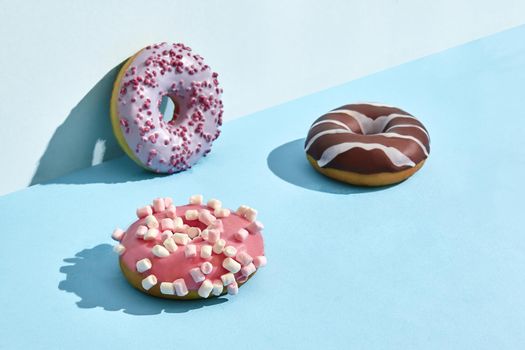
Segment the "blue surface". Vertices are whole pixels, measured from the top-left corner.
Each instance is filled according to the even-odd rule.
[[[0,348],[176,348],[181,346],[202,348],[371,349],[523,349],[525,345],[525,243],[523,217],[525,159],[523,110],[525,71],[525,27],[520,27],[228,123],[210,155],[190,171],[172,176],[156,176],[144,172],[124,158],[0,198],[2,224]],[[237,296],[190,303],[167,301],[147,297],[129,287],[119,272],[108,238],[114,226],[125,226],[133,220],[133,209],[157,196],[172,196],[182,203],[193,192],[220,198],[230,208],[246,203],[258,209],[266,226],[265,235],[269,265],[245,285]],[[345,187],[316,175],[307,165],[298,143],[316,116],[343,103],[361,100],[379,101],[400,106],[421,118],[432,134],[431,157],[419,173],[397,186],[373,190]]]

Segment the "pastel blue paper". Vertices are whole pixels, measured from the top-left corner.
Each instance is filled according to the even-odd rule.
[[[163,348],[338,349],[519,349],[525,348],[525,232],[523,228],[525,156],[524,137],[525,27],[520,27],[227,123],[210,156],[185,173],[159,177],[142,171],[126,157],[0,198],[1,243],[0,344],[1,349]],[[198,302],[181,303],[147,297],[129,287],[118,270],[117,258],[111,251],[110,233],[115,226],[126,227],[133,219],[135,208],[158,196],[172,196],[179,204],[195,193],[218,198],[231,208],[245,203],[258,209],[265,226],[266,250],[269,262],[236,296]],[[430,157],[420,172],[400,185],[371,190],[348,187],[321,177],[306,164],[300,145],[312,121],[325,111],[352,101],[378,101],[399,106],[419,117],[429,130],[432,140]]]

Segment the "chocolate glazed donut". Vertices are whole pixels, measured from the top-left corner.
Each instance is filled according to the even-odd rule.
[[[315,169],[325,175],[334,179],[356,185],[371,186],[381,186],[400,182],[409,177],[422,167],[430,151],[430,140],[428,132],[422,123],[418,119],[401,109],[395,107],[373,103],[360,103],[346,105],[326,113],[315,121],[310,128],[305,143],[305,150],[308,160]]]

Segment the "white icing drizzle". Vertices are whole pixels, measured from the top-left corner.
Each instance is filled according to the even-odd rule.
[[[353,118],[359,125],[363,134],[377,134],[383,131],[384,127],[392,120],[398,118],[409,118],[417,120],[416,118],[410,115],[406,115],[402,114],[394,113],[384,116],[377,117],[375,120],[363,114],[356,111],[350,110],[342,109],[340,110],[334,110],[327,113],[324,115],[333,114],[345,114]]]
[[[396,109],[398,108],[391,105],[384,104],[376,102],[366,102],[360,101],[362,102],[356,102],[351,104],[353,105],[357,105],[361,104],[373,106],[378,107],[396,108]]]
[[[400,125],[395,125],[390,127],[383,132],[387,132],[392,129],[400,127],[407,127],[416,128],[420,130],[425,133],[428,139],[429,137],[429,136],[426,130],[418,125],[410,124],[398,124]]]
[[[313,124],[311,127],[311,129],[317,126],[325,123],[336,124],[348,130],[351,130],[347,125],[340,121],[331,119],[326,119]]]
[[[315,141],[319,138],[324,135],[331,134],[345,133],[346,134],[354,134],[351,130],[335,129],[330,129],[332,130],[328,130],[322,131],[318,133],[313,136],[305,147],[305,151],[308,151],[309,149]]]
[[[324,167],[339,155],[354,148],[361,148],[365,150],[370,150],[377,149],[382,150],[394,165],[398,167],[407,166],[414,167],[415,163],[403,153],[394,147],[390,147],[377,143],[348,142],[344,142],[330,147],[325,150],[319,160],[317,160],[318,167]]]

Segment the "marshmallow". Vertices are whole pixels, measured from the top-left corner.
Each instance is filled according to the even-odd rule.
[[[213,248],[213,252],[216,254],[220,254],[222,253],[224,248],[226,244],[226,242],[224,239],[220,239],[214,244]]]
[[[205,280],[205,276],[202,273],[199,267],[197,267],[190,269],[189,272],[194,281],[197,283],[201,282]]]
[[[162,240],[165,240],[173,236],[173,232],[170,230],[166,230],[162,232],[161,236]]]
[[[248,220],[248,221],[253,222],[256,220],[257,214],[257,210],[256,210],[252,208],[248,208],[245,212],[243,216]]]
[[[201,210],[198,215],[198,220],[202,223],[208,226],[209,225],[213,223],[216,219],[208,210]]]
[[[200,237],[205,240],[208,240],[209,236],[209,230],[207,229],[205,229],[201,231]]]
[[[111,236],[113,240],[117,241],[121,241],[124,235],[124,231],[123,230],[119,228],[115,228]]]
[[[155,245],[151,250],[154,255],[160,258],[164,258],[169,256],[170,254],[170,252],[163,246],[159,245]]]
[[[190,239],[188,235],[183,233],[175,233],[172,237],[177,244],[182,245],[187,245],[190,241]]]
[[[253,258],[246,252],[244,251],[242,251],[238,253],[236,257],[236,260],[241,263],[242,266],[245,266],[250,264],[253,262]]]
[[[146,290],[148,290],[157,284],[157,279],[155,275],[150,275],[148,276],[142,280],[142,287]]]
[[[197,255],[196,245],[192,244],[187,244],[185,248],[185,257],[187,258],[196,257]]]
[[[116,244],[118,245],[115,245],[113,249],[118,255],[122,255],[125,251],[125,247],[121,244]]]
[[[240,242],[242,242],[247,238],[249,234],[247,230],[241,228],[240,230],[235,233],[234,234],[234,239],[235,239]]]
[[[198,290],[198,295],[203,298],[208,298],[213,288],[213,283],[209,280],[204,280]]]
[[[246,212],[249,208],[249,207],[245,205],[241,205],[241,207],[240,205],[236,212],[239,216],[244,216]]]
[[[231,212],[230,211],[229,209],[225,208],[218,208],[214,210],[214,216],[218,218],[224,218],[229,216]]]
[[[256,268],[263,267],[267,264],[267,258],[264,256],[258,256],[253,259],[253,262]]]
[[[216,280],[214,281],[213,282],[213,288],[211,293],[215,296],[219,296],[222,294],[223,290],[223,285],[221,281],[220,280]]]
[[[145,223],[148,228],[158,228],[159,226],[159,224],[155,216],[153,215],[148,215],[145,219]]]
[[[213,269],[213,265],[209,262],[207,261],[203,263],[202,263],[200,267],[202,273],[206,275],[211,273]]]
[[[152,209],[150,206],[147,206],[139,208],[136,210],[136,214],[139,219],[141,219],[150,215],[153,213]]]
[[[193,205],[202,205],[203,201],[203,196],[200,194],[196,194],[198,195],[192,195],[189,199],[189,203]]]
[[[159,230],[155,228],[150,228],[146,233],[143,238],[145,240],[155,240],[159,233]]]
[[[169,205],[171,206],[167,206],[165,213],[168,218],[175,219],[177,217],[176,212],[176,207],[173,205]]]
[[[160,285],[160,291],[162,294],[169,295],[174,295],[175,293],[173,283],[169,282],[162,282]]]
[[[238,294],[238,285],[235,281],[227,286],[227,291],[229,295],[234,295]]]
[[[153,200],[153,208],[156,213],[162,212],[166,209],[165,204],[165,202],[163,198],[158,198]]]
[[[241,267],[241,266],[238,262],[233,259],[229,257],[225,259],[224,258],[222,265],[225,269],[233,273],[236,273],[240,271]]]
[[[224,287],[230,284],[235,282],[235,278],[233,274],[234,273],[228,273],[221,275],[221,279]]]
[[[231,246],[228,246],[224,248],[223,253],[228,257],[234,257],[237,253],[237,249],[235,247]]]
[[[137,228],[136,235],[138,237],[143,238],[147,232],[148,230],[148,228],[147,227],[143,225],[139,225]]]
[[[181,278],[176,280],[173,282],[173,285],[176,295],[181,297],[186,295],[188,294],[188,290],[184,280],[185,279]]]
[[[185,211],[185,216],[186,220],[197,220],[199,216],[199,212],[196,210],[192,209]]]
[[[173,218],[174,224],[174,231],[178,232],[182,232],[184,229],[184,224],[182,218],[178,217],[177,216],[174,220]]]
[[[248,233],[255,234],[260,232],[264,229],[264,225],[261,222],[257,221],[252,221],[246,228],[246,230],[250,232]]]
[[[224,233],[224,228],[222,220],[215,220],[212,224],[207,227],[207,229],[211,230],[213,229],[217,230],[222,233],[223,231]]]
[[[210,245],[205,245],[201,246],[200,254],[201,258],[206,259],[207,259],[211,258],[212,252],[212,246]]]
[[[208,242],[213,243],[217,242],[220,238],[220,231],[214,229],[212,230],[208,230],[207,239]]]
[[[173,238],[170,237],[166,239],[163,242],[164,247],[170,252],[175,252],[178,248],[178,247],[175,242]]]
[[[165,208],[169,208],[173,203],[173,199],[170,197],[165,197],[164,200]]]
[[[248,277],[256,271],[256,268],[254,264],[252,263],[249,264],[241,268],[241,273],[244,277]]]
[[[219,200],[215,199],[211,199],[207,201],[207,206],[215,210],[218,209],[220,209],[222,206],[222,202]]]
[[[174,221],[170,218],[165,218],[160,220],[160,227],[162,231],[167,230],[174,230],[175,226],[174,225]]]
[[[136,268],[139,273],[141,273],[151,269],[152,265],[151,261],[147,258],[145,258],[136,262]]]
[[[196,227],[188,227],[186,230],[186,232],[191,239],[192,239],[200,235],[201,231],[200,228]]]

